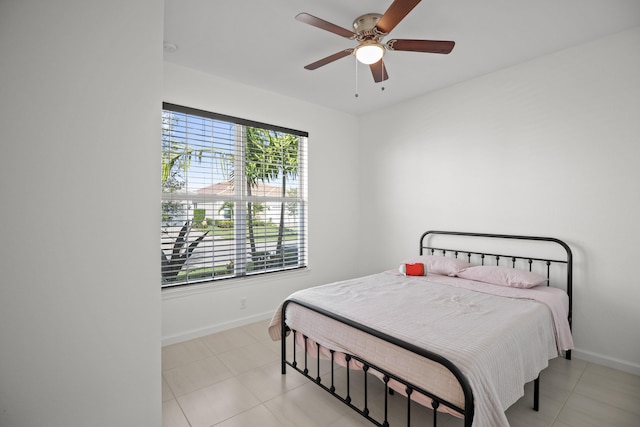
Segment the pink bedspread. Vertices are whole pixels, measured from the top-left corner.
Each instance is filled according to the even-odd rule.
[[[508,426],[504,411],[523,395],[525,383],[533,380],[561,350],[573,349],[567,318],[568,297],[563,291],[552,288],[513,289],[445,276],[406,277],[392,271],[308,289],[294,293],[291,297],[310,303],[441,355],[456,364],[468,379],[474,393],[475,403],[474,427],[493,427]],[[463,397],[457,382],[445,369],[418,356],[293,304],[289,304],[287,312],[287,325],[313,338],[320,344],[334,350],[356,355],[451,401],[462,406]],[[273,340],[280,339],[280,307],[274,315],[268,331]]]

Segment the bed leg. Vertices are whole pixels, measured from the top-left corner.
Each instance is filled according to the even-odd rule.
[[[407,394],[407,426],[411,426],[411,395],[413,391],[410,387],[407,386],[405,390]]]
[[[282,306],[281,319],[280,329],[281,335],[281,374],[284,375],[286,374],[286,346],[287,332],[289,329],[286,324],[285,319],[285,313],[286,307],[288,303],[286,302]],[[294,355],[295,353],[295,332],[294,334]]]
[[[566,360],[571,360],[571,350],[566,350],[565,355]]]
[[[282,335],[281,336],[281,374],[284,375],[286,374],[286,332],[284,326],[282,326],[281,331]]]
[[[540,377],[538,376],[534,381],[534,403],[533,408],[535,411],[539,411],[539,395]]]

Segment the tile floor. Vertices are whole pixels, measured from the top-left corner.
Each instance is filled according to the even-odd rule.
[[[271,427],[291,426],[310,427],[366,427],[372,424],[290,368],[285,376],[281,375],[279,361],[280,343],[269,340],[266,320],[246,326],[162,348],[163,427],[246,427],[250,426]],[[525,388],[526,395],[508,409],[507,416],[512,427],[640,427],[640,377],[575,359],[569,361],[555,358],[541,375],[540,412],[531,410],[533,389],[530,383]],[[390,398],[390,423],[406,418],[406,400],[397,394]],[[411,408],[412,426],[431,426],[431,411],[417,405]],[[445,415],[438,418],[438,426],[450,427],[463,426],[459,419]],[[372,414],[379,410],[378,405],[370,403]],[[371,385],[382,383],[372,380]],[[385,393],[379,386],[379,394]]]

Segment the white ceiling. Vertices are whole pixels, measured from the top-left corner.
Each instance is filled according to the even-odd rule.
[[[178,50],[172,53],[165,51],[164,60],[269,91],[354,114],[361,114],[550,53],[640,25],[640,0],[423,0],[386,38],[453,40],[457,43],[450,55],[392,51],[384,56],[390,79],[381,84],[374,83],[369,68],[360,64],[356,69],[355,57],[349,56],[313,71],[304,70],[303,66],[342,50],[355,46],[356,42],[295,20],[297,13],[306,12],[348,29],[356,17],[369,12],[384,13],[393,0],[165,0],[165,41],[177,45]]]

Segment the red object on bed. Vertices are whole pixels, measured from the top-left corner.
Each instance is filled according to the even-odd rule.
[[[408,276],[424,276],[425,274],[425,268],[423,263],[409,263],[405,264],[405,274]]]

